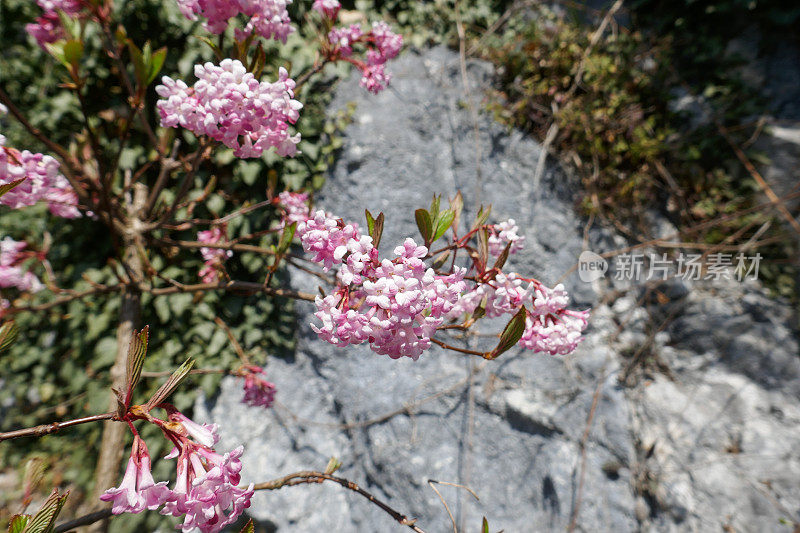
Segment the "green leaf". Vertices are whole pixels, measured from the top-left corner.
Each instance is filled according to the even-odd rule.
[[[50,54],[53,57],[63,65],[69,68],[70,64],[65,58],[64,47],[64,41],[59,41],[52,43],[46,43],[45,46],[47,50]]]
[[[367,210],[365,210],[367,221],[369,235],[372,237],[374,247],[378,248],[380,243],[384,226],[385,216],[381,211],[377,218],[373,218],[372,214]]]
[[[459,190],[454,198],[450,203],[450,208],[454,213],[454,219],[453,224],[457,231],[460,220],[460,217],[463,210],[464,203],[463,202],[463,196]]]
[[[65,62],[74,67],[78,66],[83,55],[84,47],[83,43],[79,40],[73,39],[66,42],[63,49]]]
[[[253,519],[250,519],[240,532],[241,533],[254,533],[254,524]]]
[[[455,212],[449,209],[439,214],[436,219],[435,230],[432,241],[433,242],[437,240],[443,236],[446,231],[450,228],[454,220]]]
[[[368,209],[365,209],[365,214],[367,222],[368,233],[371,235],[374,233],[375,220],[373,216]]]
[[[451,252],[450,250],[446,250],[435,257],[433,261],[432,267],[437,270],[443,267],[446,262],[450,256]]]
[[[147,70],[145,68],[143,52],[138,48],[132,40],[128,39],[127,44],[133,65],[137,81],[139,85],[143,85],[146,79]]]
[[[486,517],[483,517],[482,524],[482,533],[489,533],[489,526]]]
[[[431,217],[427,210],[421,208],[415,211],[415,218],[419,231],[425,242],[426,246],[429,244],[433,230]]]
[[[147,351],[149,332],[149,326],[145,326],[139,333],[134,332],[129,346],[127,358],[126,385],[126,390],[125,405],[129,407],[133,389],[134,389],[138,383]]]
[[[3,323],[0,327],[0,353],[5,351],[16,341],[18,334],[18,328],[13,320]]]
[[[20,179],[6,184],[0,185],[0,197],[1,197],[10,191],[27,179],[24,177]]]
[[[13,516],[9,524],[8,533],[22,533],[26,525],[30,519],[32,515],[22,515],[18,514]]]
[[[490,205],[484,210],[483,206],[481,206],[475,221],[472,226],[472,230],[476,230],[487,222],[490,215],[492,206]]]
[[[289,225],[290,226],[285,226],[277,249],[278,254],[283,254],[287,251],[291,244],[297,228],[298,223],[296,221]]]
[[[484,228],[478,231],[478,249],[480,268],[482,273],[488,263],[489,254],[488,241],[488,231]]]
[[[51,533],[55,524],[55,520],[60,512],[70,492],[60,495],[58,489],[54,489],[53,491],[37,512],[27,523],[22,533]]]
[[[497,259],[494,264],[493,269],[501,269],[504,265],[508,258],[509,257],[510,249],[512,242],[509,241],[506,246]]]
[[[335,457],[331,457],[326,467],[325,472],[327,474],[332,474],[338,470],[342,465],[341,461]]]
[[[438,216],[440,208],[440,204],[441,196],[434,195],[432,199],[431,207],[429,212],[432,219],[436,220]]]
[[[167,47],[162,47],[153,53],[149,65],[147,83],[148,85],[154,81],[160,72],[166,59],[167,51]]]
[[[183,380],[187,377],[194,365],[194,360],[188,358],[156,392],[144,406],[145,411],[148,412],[166,400],[177,388]]]
[[[495,349],[489,354],[488,359],[494,359],[515,345],[520,339],[524,332],[527,312],[524,306],[511,318],[501,334],[499,343]]]

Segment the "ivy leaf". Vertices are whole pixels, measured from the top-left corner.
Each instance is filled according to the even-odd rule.
[[[499,342],[497,346],[487,357],[487,359],[495,359],[500,355],[515,345],[520,339],[524,332],[527,312],[524,306],[511,318],[501,334]]]
[[[187,377],[194,365],[194,360],[189,359],[182,364],[156,392],[144,406],[145,412],[148,412],[166,400],[177,388],[183,380]]]
[[[421,235],[423,237],[426,246],[429,244],[433,230],[432,221],[429,212],[423,208],[415,210],[415,217],[417,225]]]

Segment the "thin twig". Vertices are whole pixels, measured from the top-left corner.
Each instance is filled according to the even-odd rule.
[[[8,440],[16,438],[27,437],[39,437],[53,433],[65,428],[81,424],[107,420],[111,420],[116,416],[115,413],[104,413],[106,414],[95,415],[63,422],[56,422],[23,429],[0,433],[0,441]]]
[[[70,531],[79,527],[89,525],[99,521],[112,517],[112,511],[110,508],[91,513],[58,525],[54,528],[53,533],[64,533]]]
[[[365,490],[360,487],[355,483],[346,479],[321,472],[311,471],[301,471],[281,477],[275,480],[257,484],[253,488],[256,490],[276,490],[284,487],[302,484],[319,483],[326,481],[331,481],[337,483],[343,487],[359,494],[380,508],[402,525],[406,526],[418,533],[424,533],[424,531],[415,525],[416,519],[411,519],[397,511]]]
[[[268,287],[264,287],[261,283],[238,281],[230,281],[226,282],[188,285],[174,285],[169,287],[153,288],[141,285],[138,288],[143,292],[158,296],[181,293],[221,290],[229,291],[260,292],[273,296],[284,297],[292,299],[310,301],[315,301],[316,296],[312,294],[286,289]]]
[[[84,291],[75,293],[56,299],[52,301],[40,304],[24,306],[13,306],[5,311],[7,313],[31,312],[48,310],[54,307],[79,299],[91,296],[113,292],[120,291],[125,288],[123,284],[117,284],[113,285],[103,285]]]

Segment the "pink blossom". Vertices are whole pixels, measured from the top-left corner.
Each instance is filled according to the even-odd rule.
[[[246,489],[239,488],[241,465],[240,459],[243,450],[241,446],[228,453],[221,455],[208,448],[187,442],[183,446],[178,457],[177,480],[171,493],[172,497],[164,506],[160,513],[185,518],[177,527],[186,533],[198,529],[205,533],[216,533],[233,523],[250,504],[250,500],[253,494],[253,484]]]
[[[524,246],[525,237],[517,235],[519,229],[514,219],[508,219],[507,221],[496,224],[491,228],[488,241],[490,254],[495,257],[499,257],[508,244],[511,243],[509,250],[509,254],[513,254],[521,250]]]
[[[219,438],[217,432],[218,428],[217,424],[199,424],[193,421],[178,411],[174,411],[169,414],[169,421],[180,424],[183,429],[184,436],[190,437],[199,444],[210,448],[218,442]]]
[[[297,233],[306,252],[315,254],[313,261],[323,263],[325,272],[335,264],[341,264],[342,260],[350,249],[362,248],[362,238],[356,225],[346,224],[321,210],[317,212],[297,229]]]
[[[276,389],[274,384],[263,379],[259,376],[265,374],[264,369],[253,365],[247,365],[243,368],[244,376],[244,397],[241,403],[254,407],[263,407],[268,408],[273,405]]]
[[[374,22],[372,27],[371,36],[380,58],[379,62],[376,57],[372,60],[372,64],[380,63],[384,63],[390,59],[396,57],[402,48],[403,40],[402,36],[392,32],[390,26],[385,22],[382,21],[378,22]]]
[[[426,267],[421,259],[427,255],[427,248],[416,244],[412,239],[406,239],[402,245],[395,248],[396,261],[385,260],[378,262],[376,253],[363,262],[369,264],[369,274],[359,281],[361,286],[350,289],[343,287],[334,295],[316,299],[317,311],[314,315],[322,322],[321,327],[313,323],[312,328],[322,339],[339,346],[369,342],[373,351],[395,358],[406,356],[416,360],[431,344],[430,337],[444,321],[444,317],[451,311],[465,285],[463,281],[465,270],[459,269],[449,276],[436,275],[432,269]],[[359,277],[368,269],[362,267]]]
[[[234,254],[232,251],[219,248],[202,247],[200,251],[204,261],[204,265],[199,274],[204,283],[211,283],[217,280],[223,263]],[[198,241],[207,244],[216,244],[227,241],[224,227],[219,226],[215,226],[209,230],[198,232]]]
[[[122,481],[119,487],[109,489],[99,498],[103,501],[112,502],[112,513],[116,515],[126,512],[133,513],[139,513],[145,509],[154,510],[171,499],[173,495],[164,482],[155,483],[152,476],[150,458],[145,442],[137,435],[135,435],[130,458]]]
[[[293,98],[295,83],[284,68],[280,68],[278,80],[273,83],[257,81],[239,60],[224,59],[218,67],[210,63],[194,66],[198,80],[191,89],[181,80],[174,80],[165,76],[155,90],[162,98],[157,104],[161,118],[161,125],[165,127],[183,127],[199,135],[207,135],[234,149],[234,154],[239,158],[259,157],[266,148],[274,147],[280,156],[290,156],[296,153],[301,134],[289,135],[289,125],[297,122],[302,104]]]
[[[195,20],[199,14],[205,18],[204,28],[211,33],[220,34],[224,32],[228,25],[230,19],[234,18],[241,14],[249,18],[244,30],[237,31],[237,38],[242,38],[253,31],[258,35],[268,39],[273,38],[285,43],[289,35],[294,31],[288,14],[287,6],[292,0],[177,0],[180,9],[184,16],[191,20]]]
[[[317,11],[323,16],[332,20],[336,18],[341,6],[340,2],[337,0],[314,0],[312,8]]]
[[[573,352],[582,339],[581,334],[588,324],[589,311],[580,312],[564,310],[557,314],[529,315],[526,319],[525,331],[519,342],[519,346],[539,352],[546,352],[552,355],[566,355]]]
[[[295,222],[302,223],[309,219],[308,193],[296,193],[287,191],[283,191],[278,196],[279,202],[284,210],[284,215],[282,218],[281,227],[291,224]]]
[[[75,218],[82,215],[77,208],[77,196],[65,177],[59,173],[60,164],[54,158],[38,153],[32,153],[26,150],[20,151],[5,146],[6,138],[0,134],[0,185],[8,184],[24,178],[24,181],[0,197],[0,204],[15,209],[33,205],[40,201],[48,202],[51,213],[66,218]]]
[[[23,263],[29,258],[35,255],[30,252],[22,252],[28,245],[24,242],[19,242],[14,240],[9,237],[7,237],[0,242],[0,287],[6,288],[14,287],[22,291],[38,292],[45,287],[34,274],[23,267]]]
[[[27,33],[33,37],[41,48],[46,49],[46,44],[55,42],[66,37],[66,33],[62,25],[58,12],[60,11],[68,16],[73,17],[77,16],[82,9],[81,0],[36,0],[39,7],[43,9],[44,13],[36,19],[34,23],[27,24],[25,28]]]
[[[365,61],[353,58],[348,60],[359,68],[362,74],[360,85],[375,94],[386,88],[391,80],[391,75],[385,72],[385,62],[397,56],[402,46],[403,40],[401,36],[392,32],[390,26],[384,22],[375,22],[369,32],[365,34],[359,24],[352,25],[348,28],[333,28],[327,36],[332,48],[331,54],[336,58],[350,58],[353,54],[353,46],[359,42],[366,48]]]

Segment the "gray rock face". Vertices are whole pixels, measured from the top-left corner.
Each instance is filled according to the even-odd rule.
[[[787,305],[768,299],[757,285],[668,282],[660,291],[670,302],[654,307],[640,285],[605,279],[583,284],[574,273],[565,280],[578,308],[593,307],[589,331],[575,354],[562,359],[513,349],[491,363],[434,348],[415,362],[379,356],[364,346],[339,349],[319,340],[309,327],[313,306],[298,306],[298,350],[293,360],[270,359],[266,372],[278,387],[278,405],[269,411],[241,406],[241,383],[228,378],[214,401],[199,402],[197,417],[220,424],[222,449],[245,443],[243,480],[264,481],[301,469],[324,469],[330,455],[343,461],[341,473],[418,522],[428,533],[452,530],[448,514],[427,480],[467,484],[480,496],[480,502],[456,487],[438,486],[462,531],[476,531],[485,515],[492,531],[564,531],[573,519],[579,531],[713,531],[730,524],[736,531],[790,531],[800,509],[800,367],[797,340]],[[480,116],[475,126],[461,82],[457,55],[440,48],[420,54],[408,53],[392,64],[393,87],[376,97],[365,95],[355,77],[340,87],[334,107],[355,99],[359,105],[340,158],[318,202],[325,209],[362,224],[364,207],[387,215],[382,247],[385,255],[406,236],[416,236],[413,209],[429,205],[431,194],[465,193],[468,220],[480,201],[493,204],[493,220],[515,218],[528,244],[509,267],[553,285],[573,266],[584,247],[584,222],[573,211],[575,184],[554,164],[548,164],[537,188],[533,178],[541,150],[534,141]],[[281,531],[400,531],[404,529],[374,505],[334,484],[292,487],[256,495],[249,514]],[[625,245],[620,237],[600,229],[588,231],[588,248],[598,253]],[[471,93],[476,103],[492,71],[483,63],[469,63]],[[317,285],[314,277],[294,272],[291,284],[306,291]],[[481,333],[498,332],[504,322],[481,324]],[[473,336],[465,341],[473,347],[492,340]]]

